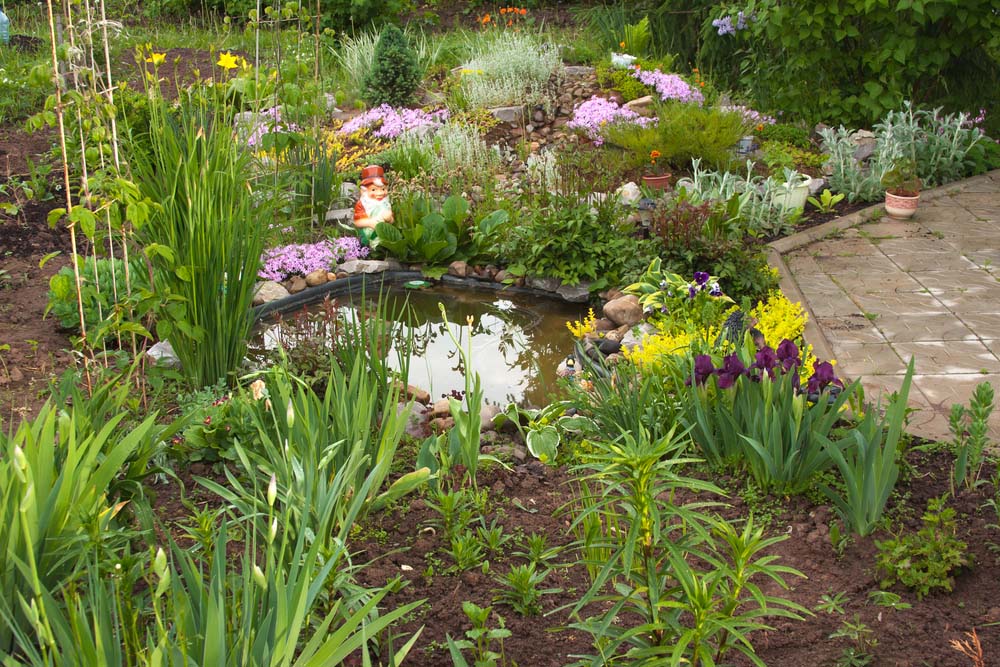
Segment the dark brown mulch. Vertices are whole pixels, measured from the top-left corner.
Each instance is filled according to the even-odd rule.
[[[784,596],[812,610],[824,595],[847,594],[844,616],[819,612],[803,621],[776,620],[772,631],[755,633],[753,640],[759,656],[770,666],[834,665],[848,643],[829,636],[856,614],[873,630],[877,643],[873,664],[900,667],[965,667],[971,662],[948,645],[976,627],[989,665],[990,656],[1000,655],[1000,629],[987,625],[1000,620],[1000,568],[993,544],[1000,541],[1000,531],[990,525],[998,518],[982,506],[992,489],[988,484],[976,491],[962,493],[954,503],[959,515],[959,538],[967,541],[974,566],[957,574],[954,593],[935,593],[921,601],[899,585],[891,589],[914,607],[898,611],[869,602],[868,594],[879,589],[875,566],[876,542],[890,536],[884,532],[852,542],[839,558],[829,541],[830,508],[801,498],[774,499],[780,507],[769,534],[790,536],[769,550],[781,563],[800,570],[807,578],[788,578],[792,588],[786,593],[761,581],[767,593]],[[442,646],[447,633],[456,639],[471,627],[460,608],[465,599],[482,606],[490,604],[498,586],[492,577],[477,570],[460,574],[442,574],[441,568],[450,564],[440,537],[426,529],[436,517],[423,499],[413,498],[400,510],[368,521],[360,532],[364,540],[351,546],[359,552],[355,562],[375,561],[361,572],[361,582],[377,587],[400,575],[409,585],[389,599],[392,605],[427,599],[412,619],[398,629],[412,632],[424,627],[413,664],[446,667],[453,664]],[[551,544],[568,545],[574,537],[567,532],[570,518],[556,511],[573,498],[570,478],[564,470],[544,469],[539,464],[518,467],[512,472],[495,469],[484,475],[480,485],[490,488],[495,507],[486,517],[505,526],[505,534],[539,532],[547,535]],[[565,610],[534,618],[523,618],[502,605],[494,605],[514,635],[504,643],[507,657],[518,665],[557,666],[572,662],[567,656],[590,651],[590,637],[577,631],[557,631],[568,619]],[[898,529],[917,530],[928,500],[948,492],[949,455],[912,453],[909,457],[915,474],[900,484],[890,510]],[[586,572],[579,564],[557,571],[545,585],[559,586],[564,592],[546,598],[545,613],[576,600],[590,586]],[[506,572],[510,565],[524,561],[509,554],[489,559],[491,573]],[[737,496],[723,513],[730,518],[745,517],[748,508]],[[567,564],[574,562],[572,552],[562,555]],[[429,563],[435,565],[434,576],[427,576]],[[743,665],[749,662],[733,657],[734,664]]]

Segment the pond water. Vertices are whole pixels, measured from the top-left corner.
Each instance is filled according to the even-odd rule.
[[[466,319],[471,316],[471,369],[479,374],[485,400],[503,405],[511,401],[534,407],[546,405],[558,391],[556,368],[573,350],[573,339],[566,327],[566,321],[584,319],[586,306],[553,299],[491,291],[479,291],[440,287],[423,290],[408,290],[395,286],[385,291],[387,309],[391,319],[401,323],[414,339],[409,370],[409,384],[426,389],[434,400],[465,387],[463,361],[448,331],[438,304],[443,303],[454,338],[467,350],[470,330]],[[282,340],[288,346],[294,337],[287,330],[291,318],[286,317],[284,324],[263,324],[253,348],[275,349]],[[356,321],[362,296],[356,295],[336,299],[338,316]],[[311,314],[307,328],[324,319],[324,304],[316,304],[307,309]],[[367,308],[361,312],[369,312],[376,300],[368,298]],[[394,350],[387,354],[391,364],[396,367]]]

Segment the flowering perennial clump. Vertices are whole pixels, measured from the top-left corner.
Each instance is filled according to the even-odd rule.
[[[580,129],[597,145],[603,144],[604,139],[602,134],[605,127],[610,124],[628,123],[638,125],[642,127],[655,123],[655,119],[644,117],[629,108],[619,106],[616,102],[596,96],[575,107],[573,117],[566,126],[572,129]]]
[[[449,111],[445,109],[429,112],[418,109],[394,108],[387,104],[382,104],[345,123],[338,132],[344,135],[349,135],[363,128],[373,128],[373,137],[385,139],[395,139],[405,132],[420,127],[440,125],[449,118]]]
[[[721,389],[727,389],[735,385],[739,377],[748,377],[751,381],[758,382],[765,376],[773,380],[778,375],[793,373],[797,374],[803,363],[798,346],[791,340],[785,339],[778,345],[777,350],[765,345],[757,351],[753,362],[747,367],[737,353],[732,353],[725,356],[721,366],[716,367],[710,355],[704,354],[695,356],[693,379],[696,385],[704,385],[713,374],[717,379],[717,386]],[[823,361],[815,364],[812,374],[807,379],[805,391],[813,401],[826,389],[831,386],[843,388],[843,382],[836,377],[831,363]]]
[[[764,125],[772,125],[776,123],[776,119],[774,117],[764,114],[744,105],[724,105],[719,107],[719,111],[730,113],[737,113],[741,115],[744,121],[747,126],[756,127]]]
[[[747,15],[743,11],[739,11],[735,17],[735,23],[732,15],[726,15],[712,21],[713,27],[717,28],[717,32],[719,36],[730,35],[735,35],[737,32],[745,30],[748,26],[749,22],[756,21],[756,14],[754,13]]]
[[[704,102],[704,97],[700,90],[692,86],[679,75],[664,73],[660,69],[650,70],[644,70],[635,65],[632,70],[632,75],[642,83],[653,88],[664,102],[672,100],[683,102],[688,102],[700,104]]]
[[[280,107],[276,106],[271,108],[260,111],[257,115],[254,125],[246,139],[247,145],[251,147],[255,147],[260,144],[263,137],[267,134],[277,132],[294,132],[300,129],[295,123],[287,123],[283,121]]]
[[[368,256],[369,248],[361,246],[358,239],[353,237],[343,237],[332,241],[326,240],[311,244],[292,244],[266,250],[261,259],[262,266],[258,275],[265,280],[282,281],[293,275],[305,275],[318,269],[329,270],[339,263]]]

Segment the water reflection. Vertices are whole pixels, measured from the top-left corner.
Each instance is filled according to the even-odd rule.
[[[386,356],[391,365],[396,366],[395,353],[409,332],[413,342],[409,374],[409,383],[427,389],[435,400],[454,389],[463,390],[465,368],[461,357],[448,334],[437,303],[444,303],[452,331],[464,348],[469,342],[470,329],[465,323],[470,315],[473,319],[471,333],[472,365],[479,374],[486,401],[504,404],[510,401],[536,406],[546,405],[557,391],[555,368],[572,350],[572,339],[564,324],[570,320],[582,319],[584,309],[579,304],[492,292],[477,292],[443,287],[425,291],[409,291],[394,286],[385,295],[387,310],[392,319],[405,324]],[[287,322],[282,325],[268,325],[262,331],[260,340],[266,349],[275,349],[281,341],[293,346],[303,335],[289,331]],[[376,309],[373,299],[362,305],[360,296],[340,298],[338,316],[355,322]],[[317,305],[310,310],[321,320],[322,306]],[[314,320],[309,328],[311,336],[319,334]]]

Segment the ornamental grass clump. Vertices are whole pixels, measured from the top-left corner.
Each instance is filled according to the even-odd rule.
[[[562,64],[558,50],[555,46],[530,33],[503,30],[479,36],[476,41],[470,59],[463,64],[454,102],[467,108],[487,108],[509,106],[551,105],[549,82],[558,72]]]
[[[249,153],[236,144],[222,105],[188,93],[176,111],[161,100],[150,102],[149,133],[134,144],[138,156],[132,162],[140,192],[158,205],[147,223],[136,232],[153,264],[153,288],[164,305],[158,314],[156,332],[159,338],[169,340],[182,365],[184,375],[193,387],[211,386],[221,379],[230,380],[244,360],[252,317],[250,309],[264,242],[264,221],[269,218],[268,203],[254,198]]]

